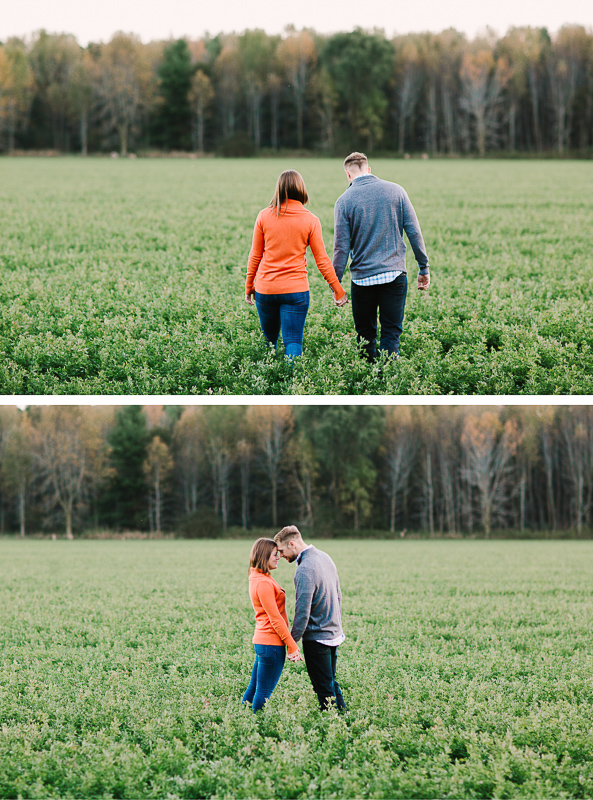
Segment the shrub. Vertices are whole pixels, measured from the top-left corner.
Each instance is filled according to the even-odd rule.
[[[180,536],[188,539],[195,538],[204,539],[217,538],[221,536],[223,532],[222,522],[220,518],[213,509],[207,506],[199,506],[196,511],[181,518],[177,526]]]
[[[225,157],[251,157],[255,155],[255,145],[253,139],[243,132],[238,132],[222,141],[219,147],[218,152]]]

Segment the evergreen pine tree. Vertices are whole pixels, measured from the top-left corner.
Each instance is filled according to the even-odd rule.
[[[155,120],[155,138],[158,144],[172,150],[191,150],[191,111],[189,97],[194,68],[191,62],[191,56],[187,43],[184,39],[179,39],[168,46],[165,50],[163,60],[158,70],[159,92],[162,102],[159,113]]]
[[[118,528],[145,529],[148,523],[147,506],[147,489],[143,467],[146,457],[149,437],[144,414],[140,406],[126,406],[119,410],[116,417],[115,424],[108,437],[112,474],[102,498],[104,509],[103,516],[107,523]]]

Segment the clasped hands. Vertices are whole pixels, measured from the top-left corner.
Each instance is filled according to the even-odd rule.
[[[335,307],[342,307],[346,305],[349,301],[347,294],[343,294],[345,295],[339,300],[336,299],[336,294],[332,291],[334,302]]]
[[[287,657],[291,662],[295,663],[304,660],[302,655],[299,650],[298,650],[292,653],[289,653]]]

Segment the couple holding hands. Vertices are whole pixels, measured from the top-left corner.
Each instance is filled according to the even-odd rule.
[[[340,710],[347,709],[336,677],[337,648],[345,639],[341,624],[341,594],[337,570],[330,556],[305,542],[296,526],[284,527],[273,539],[260,538],[253,545],[250,556],[249,592],[255,613],[256,625],[253,641],[255,660],[249,685],[243,697],[243,703],[251,703],[254,712],[261,710],[279,681],[288,648],[288,660],[295,662],[303,660],[297,644],[301,639],[306,667],[322,711],[333,705]],[[295,611],[292,629],[288,627],[285,592],[271,576],[271,571],[276,569],[281,557],[297,564],[294,579],[296,594]]]
[[[352,311],[358,340],[366,358],[372,362],[376,359],[377,310],[381,327],[380,349],[398,358],[407,290],[405,230],[419,267],[418,289],[426,290],[430,282],[428,257],[416,214],[405,190],[397,184],[382,180],[372,174],[364,153],[354,152],[345,159],[344,167],[349,186],[335,204],[333,264],[326,253],[319,219],[304,207],[309,200],[303,177],[293,169],[283,172],[278,179],[274,196],[269,206],[257,215],[248,262],[245,295],[246,301],[257,308],[262,331],[267,341],[276,346],[281,330],[286,355],[289,360],[301,355],[305,322],[309,305],[309,287],[307,278],[306,249],[310,247],[318,268],[332,290],[336,306],[344,306],[349,301],[341,282],[350,257]]]

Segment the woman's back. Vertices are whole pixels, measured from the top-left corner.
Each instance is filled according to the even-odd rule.
[[[294,170],[287,170],[280,175],[271,205],[259,213],[254,228],[252,247],[249,255],[245,288],[245,299],[251,305],[256,304],[262,330],[267,341],[275,347],[281,330],[287,358],[291,360],[302,354],[304,327],[310,300],[306,254],[307,245],[311,248],[317,267],[333,291],[336,304],[341,305],[348,300],[324,247],[320,220],[303,206],[309,199],[302,176]]]
[[[282,206],[278,216],[275,208],[269,207],[260,211],[255,224],[253,243],[248,264],[248,280],[257,273],[257,291],[266,294],[277,294],[304,291],[308,289],[306,258],[306,250],[317,230],[321,238],[321,228],[319,220],[298,201],[289,199]]]

